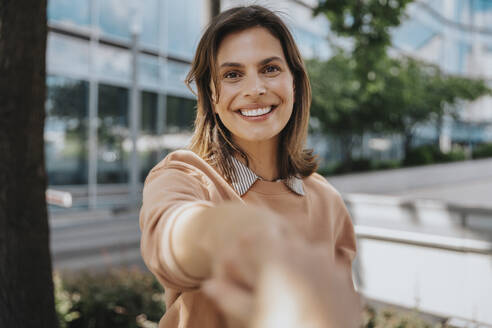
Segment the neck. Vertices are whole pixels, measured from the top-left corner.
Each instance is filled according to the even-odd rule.
[[[236,144],[247,154],[249,162],[250,169],[262,178],[269,181],[273,181],[279,178],[278,165],[278,150],[279,138],[275,137],[267,141],[254,142],[243,140],[235,140]]]

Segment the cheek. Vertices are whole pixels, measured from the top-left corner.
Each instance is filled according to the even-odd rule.
[[[225,85],[221,87],[220,92],[220,97],[217,104],[216,102],[214,108],[216,108],[215,112],[221,112],[228,111],[231,103],[233,99],[236,92],[235,87],[227,86],[229,85]]]
[[[294,85],[292,80],[290,79],[284,79],[286,80],[277,81],[273,83],[272,87],[279,96],[280,94],[283,99],[284,97],[284,101],[293,101],[294,99]]]

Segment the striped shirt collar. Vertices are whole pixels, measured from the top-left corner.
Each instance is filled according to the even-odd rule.
[[[246,193],[257,180],[264,180],[256,174],[244,164],[240,161],[234,157],[231,157],[232,167],[232,171],[230,174],[232,181],[232,186],[239,195],[242,196]],[[299,195],[303,196],[305,195],[302,180],[294,175],[282,180],[282,181],[290,190]]]

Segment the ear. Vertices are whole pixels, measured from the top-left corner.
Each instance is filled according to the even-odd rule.
[[[210,83],[210,97],[212,102],[212,106],[214,113],[216,113],[215,109],[215,105],[217,102],[217,98],[215,85],[214,84],[212,80]]]

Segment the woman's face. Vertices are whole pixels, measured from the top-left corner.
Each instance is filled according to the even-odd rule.
[[[279,134],[286,125],[293,111],[294,95],[294,81],[283,52],[280,41],[264,28],[256,27],[227,35],[219,45],[217,59],[217,69],[220,92],[218,101],[215,101],[214,109],[227,129],[231,132],[233,140],[240,145],[246,142],[254,142],[270,140],[277,141]]]

